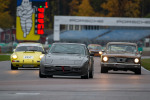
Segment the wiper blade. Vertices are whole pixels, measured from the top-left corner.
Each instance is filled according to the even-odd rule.
[[[69,54],[81,54],[79,53],[66,53]]]
[[[62,53],[60,52],[51,52],[54,53]]]
[[[38,51],[36,50],[27,50],[30,51]]]
[[[34,52],[38,50],[27,50],[23,52],[33,51]]]

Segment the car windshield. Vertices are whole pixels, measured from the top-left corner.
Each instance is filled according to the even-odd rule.
[[[16,48],[15,52],[24,51],[34,51],[43,52],[43,51],[42,47],[34,46],[20,46]]]
[[[99,50],[101,50],[101,46],[90,45],[89,47],[88,45],[88,49]]]
[[[51,48],[49,52],[52,53],[56,53],[69,54],[76,54],[85,55],[85,47],[81,45],[75,44],[54,44]]]
[[[109,44],[107,51],[111,53],[136,53],[137,49],[136,51],[136,46],[135,45],[131,45],[117,44],[111,44],[110,46]]]

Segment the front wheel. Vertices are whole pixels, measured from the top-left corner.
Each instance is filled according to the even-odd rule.
[[[88,79],[89,77],[89,69],[88,67],[87,72],[84,76],[81,76],[81,79]]]
[[[89,73],[89,78],[93,78],[94,74],[93,68],[92,68]]]
[[[49,78],[53,78],[53,75],[48,75]]]
[[[108,73],[108,69],[103,67],[101,67],[101,73]]]
[[[141,75],[141,68],[139,69],[135,69],[135,74]]]
[[[18,67],[14,67],[11,63],[11,70],[18,70]]]
[[[46,78],[46,75],[43,75],[41,72],[41,70],[39,70],[39,77],[42,78]]]

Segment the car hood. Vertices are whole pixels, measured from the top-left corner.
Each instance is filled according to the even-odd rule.
[[[138,57],[138,58],[142,56],[138,54],[125,53],[123,54],[110,54],[108,53],[106,54],[107,53],[103,54],[103,56],[116,57],[125,57],[134,58]]]
[[[45,56],[45,63],[49,65],[56,65],[60,66],[58,65],[62,66],[63,64],[63,66],[68,65],[82,65],[86,60],[87,62],[87,57],[79,55],[73,54],[49,54]]]

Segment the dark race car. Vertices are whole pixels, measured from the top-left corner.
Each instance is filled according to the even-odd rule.
[[[101,45],[97,44],[89,44],[88,46],[89,52],[94,54],[94,56],[101,56],[103,52],[102,53],[102,49]]]
[[[92,54],[90,57],[90,54],[88,50],[84,44],[70,43],[54,43],[51,47],[49,51],[42,59],[40,65],[39,76],[40,78],[49,77],[53,77],[53,75],[76,76],[81,76],[81,78],[86,78],[84,79],[93,78],[93,59]]]

